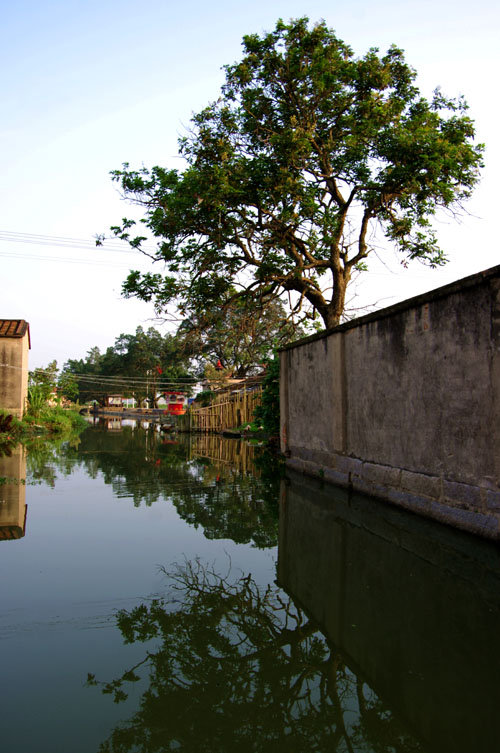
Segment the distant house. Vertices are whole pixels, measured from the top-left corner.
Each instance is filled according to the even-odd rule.
[[[106,396],[105,403],[105,407],[109,408],[118,409],[122,409],[124,401],[123,396],[115,394]]]
[[[31,346],[29,324],[23,319],[0,319],[0,409],[21,418],[26,408],[28,384],[28,352]]]

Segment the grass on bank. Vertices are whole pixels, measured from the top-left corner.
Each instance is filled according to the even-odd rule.
[[[29,406],[21,421],[5,411],[0,411],[0,446],[7,446],[39,437],[44,437],[48,439],[59,438],[73,434],[82,430],[88,424],[85,420],[77,411],[56,406],[38,406],[34,409]]]

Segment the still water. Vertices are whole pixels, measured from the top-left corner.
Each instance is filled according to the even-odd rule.
[[[285,480],[256,448],[218,437],[162,435],[152,427],[108,422],[89,427],[76,442],[26,453],[20,448],[0,461],[0,666],[1,750],[5,753],[77,753],[267,751],[337,753],[490,752],[499,748],[500,548],[384,505],[289,473]]]

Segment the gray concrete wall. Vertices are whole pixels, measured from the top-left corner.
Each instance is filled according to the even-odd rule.
[[[377,496],[439,520],[493,538],[500,538],[500,266],[341,326],[329,332],[291,345],[281,352],[281,445],[290,466],[309,473],[318,474],[327,480]]]
[[[26,408],[28,381],[28,363],[29,337],[27,333],[23,338],[12,338],[4,337],[0,338],[0,409],[21,418]]]

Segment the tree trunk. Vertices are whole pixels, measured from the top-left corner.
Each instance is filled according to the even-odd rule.
[[[329,306],[325,312],[322,316],[326,329],[331,329],[337,326],[340,322],[340,315],[337,314],[334,309]]]
[[[347,281],[345,278],[343,273],[337,273],[331,302],[320,312],[327,329],[335,328],[340,322],[345,306],[345,298],[347,287]]]

